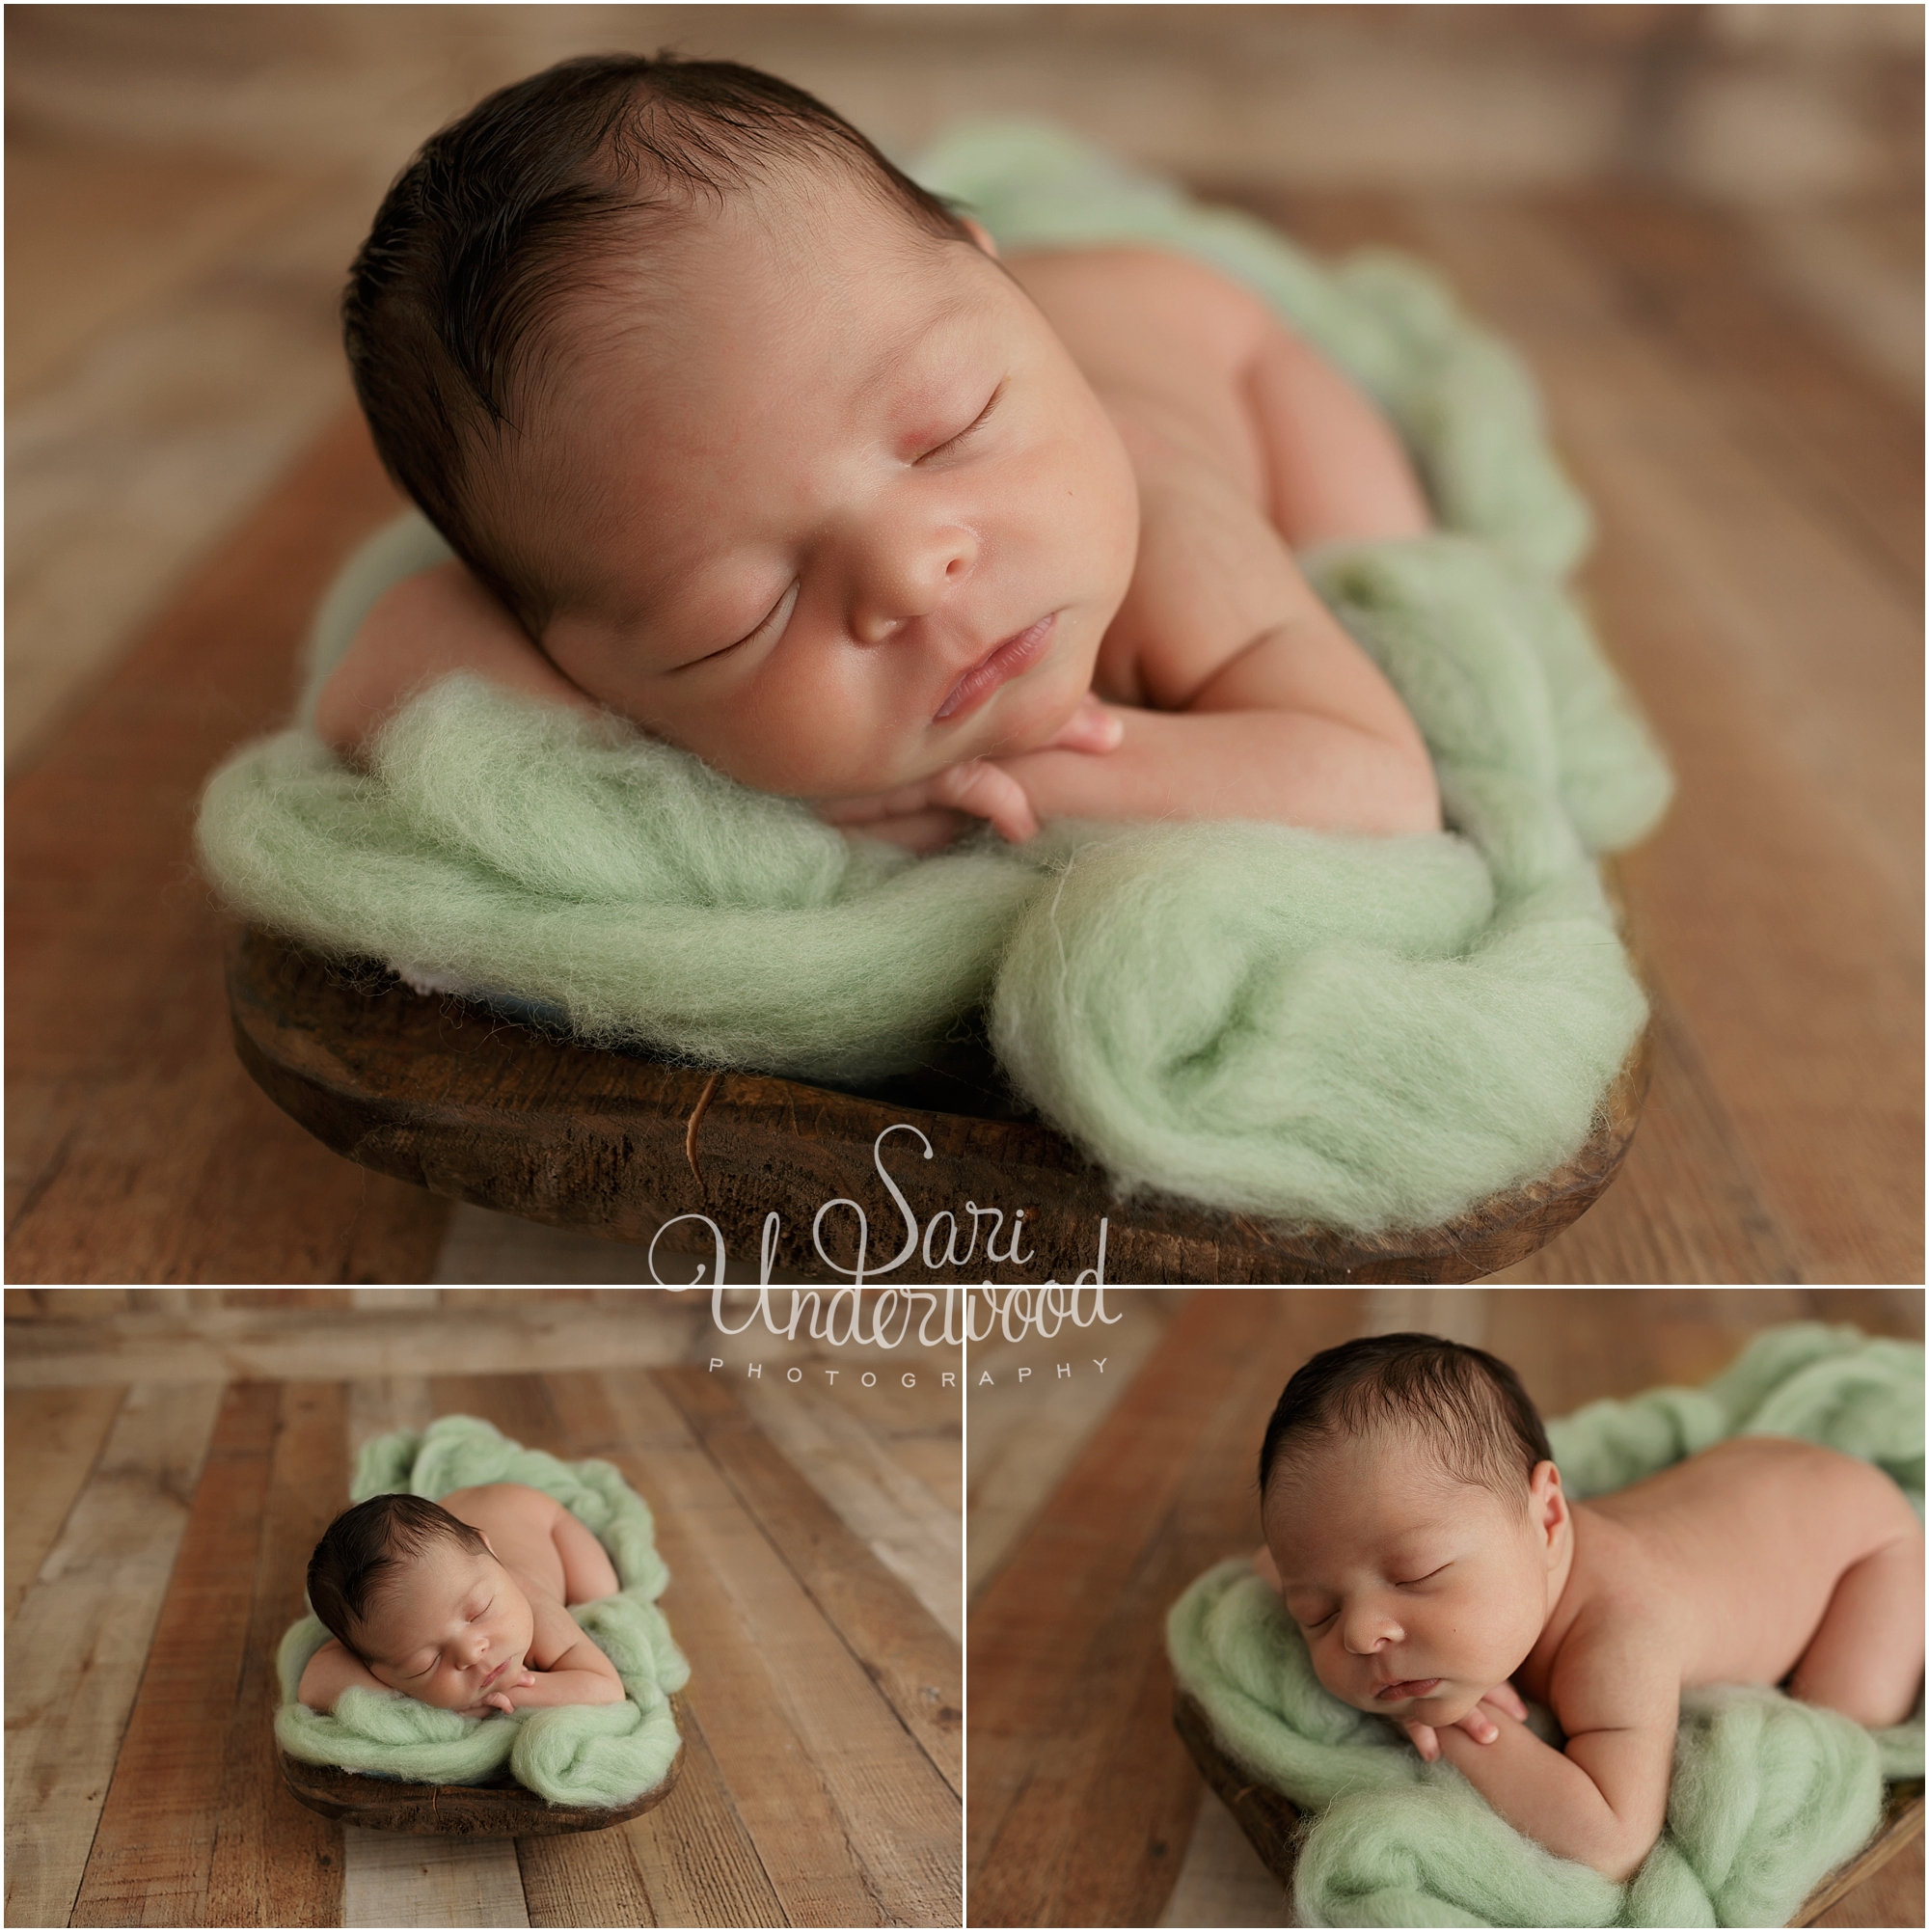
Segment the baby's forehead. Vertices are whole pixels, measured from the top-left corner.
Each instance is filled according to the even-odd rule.
[[[439,1549],[427,1548],[395,1564],[372,1594],[365,1623],[371,1630],[386,1630],[419,1621],[425,1614],[445,1612],[473,1592],[482,1583],[480,1557],[448,1544]]]

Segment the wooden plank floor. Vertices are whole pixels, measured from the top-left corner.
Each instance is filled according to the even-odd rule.
[[[839,1925],[956,1923],[960,1910],[961,1673],[957,1639],[760,1427],[739,1393],[744,1362],[692,1366],[319,1380],[189,1381],[10,1390],[8,1483],[8,1626],[7,1920],[8,1924],[219,1924]],[[482,1415],[530,1446],[611,1459],[651,1503],[673,1581],[663,1604],[693,1664],[681,1782],[660,1809],[601,1834],[473,1844],[347,1830],[296,1805],[278,1777],[272,1735],[274,1646],[300,1611],[302,1573],[315,1537],[345,1501],[352,1445],[374,1431],[451,1410]],[[941,1609],[959,1600],[955,1559]]]
[[[1147,1324],[1164,1331],[1100,1420],[1074,1401],[1060,1410],[1083,1440],[1069,1464],[1050,1448],[1055,1344],[1009,1353],[999,1403],[983,1411],[997,1433],[1025,1433],[1032,1453],[1065,1470],[1037,1500],[1029,1528],[976,1589],[970,1617],[966,1883],[969,1923],[985,1926],[1291,1923],[1290,1901],[1214,1820],[1198,1860],[1190,1856],[1205,1786],[1174,1731],[1161,1621],[1173,1598],[1210,1563],[1250,1552],[1261,1540],[1251,1462],[1281,1385],[1306,1354],[1358,1333],[1422,1329],[1488,1347],[1512,1364],[1546,1415],[1667,1381],[1698,1382],[1720,1370],[1760,1327],[1796,1319],[1854,1320],[1870,1333],[1923,1334],[1919,1291],[1201,1290],[1177,1311],[1147,1311]],[[1906,1852],[1824,1918],[1834,1924],[1921,1924],[1920,1848]],[[1027,1360],[1035,1371],[1029,1408],[1009,1394],[1010,1377]],[[1005,1485],[991,1530],[1001,1537],[1019,1504]],[[978,1442],[980,1406],[972,1401],[973,1465],[994,1453]],[[1131,1323],[1130,1293],[1115,1297]]]
[[[1247,202],[1324,251],[1393,242],[1440,264],[1475,311],[1518,343],[1546,389],[1556,440],[1598,509],[1602,540],[1584,581],[1608,642],[1673,754],[1681,790],[1670,821],[1626,868],[1630,915],[1657,1005],[1657,1064],[1646,1118],[1617,1185],[1571,1230],[1505,1278],[1522,1282],[1914,1282],[1922,1279],[1920,411],[1788,306],[1779,282],[1733,222],[1683,203],[1571,193],[1541,198],[1247,196]],[[224,923],[188,866],[188,827],[201,779],[229,747],[277,721],[292,693],[291,656],[312,600],[341,554],[394,503],[358,426],[343,422],[280,487],[9,794],[9,1278],[15,1281],[425,1281],[433,1274],[447,1206],[328,1156],[270,1105],[233,1063],[219,987]]]

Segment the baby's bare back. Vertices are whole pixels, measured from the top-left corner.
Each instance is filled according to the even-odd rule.
[[[1717,1682],[1779,1683],[1796,1666],[1821,1624],[1838,1582],[1854,1565],[1919,1528],[1901,1491],[1877,1467],[1834,1451],[1780,1437],[1731,1439],[1629,1488],[1578,1508],[1575,1567],[1560,1619],[1578,1635],[1592,1631],[1585,1650],[1606,1666],[1619,1646],[1611,1637],[1615,1625],[1628,1619],[1641,1625],[1643,1647],[1660,1646],[1678,1661],[1681,1687]]]
[[[486,1536],[495,1554],[523,1587],[569,1607],[612,1593],[618,1586],[611,1564],[589,1532],[557,1501],[530,1485],[498,1483],[452,1491],[441,1499],[443,1509]]]

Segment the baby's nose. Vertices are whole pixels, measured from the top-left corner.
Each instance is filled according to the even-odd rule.
[[[1369,1656],[1388,1645],[1402,1640],[1403,1632],[1396,1620],[1382,1614],[1364,1611],[1346,1619],[1343,1625],[1343,1643],[1351,1653]]]
[[[895,540],[885,539],[875,548],[853,601],[852,629],[859,642],[883,642],[910,620],[932,613],[951,587],[969,576],[978,555],[978,541],[970,531],[958,526],[942,526],[920,531],[900,532]]]

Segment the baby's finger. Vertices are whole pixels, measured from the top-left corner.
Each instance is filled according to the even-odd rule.
[[[1018,780],[992,762],[976,758],[946,768],[927,783],[933,802],[950,805],[990,821],[1002,836],[1015,843],[1031,838],[1039,829],[1027,796]]]
[[[1488,1692],[1483,1701],[1496,1705],[1517,1720],[1525,1722],[1528,1714],[1525,1701],[1510,1682],[1503,1682]]]
[[[1402,1727],[1424,1761],[1434,1762],[1441,1753],[1436,1732],[1433,1727],[1419,1722],[1407,1722]]]
[[[1073,716],[1045,748],[1066,748],[1100,754],[1115,749],[1125,735],[1124,720],[1089,693]]]
[[[1492,1744],[1500,1734],[1498,1726],[1478,1707],[1459,1721],[1459,1727],[1480,1744]]]

